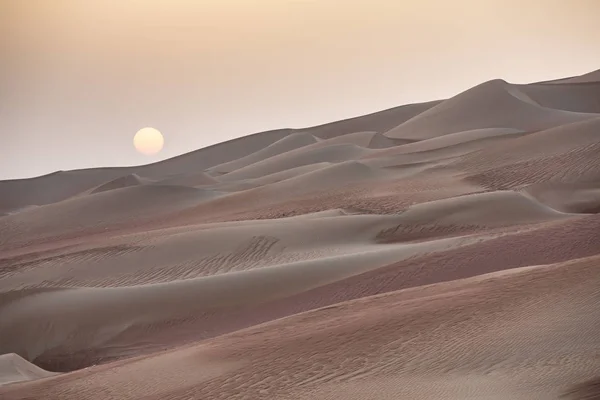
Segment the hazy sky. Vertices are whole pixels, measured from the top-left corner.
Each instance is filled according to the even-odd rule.
[[[61,169],[148,163],[239,136],[275,128],[310,126],[408,103],[448,97],[485,80],[500,78],[519,83],[577,75],[600,68],[600,0],[295,0],[0,0],[0,179],[35,176]],[[135,131],[149,125],[164,132],[166,143],[164,151],[153,158],[136,153],[131,143]]]

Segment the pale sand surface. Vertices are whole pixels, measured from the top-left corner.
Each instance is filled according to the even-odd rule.
[[[526,85],[493,80],[446,100],[403,106],[356,118],[304,129],[285,129],[249,135],[154,164],[136,167],[62,171],[37,178],[0,182],[0,399],[8,399],[457,399],[600,399],[600,85],[597,71],[578,77]]]

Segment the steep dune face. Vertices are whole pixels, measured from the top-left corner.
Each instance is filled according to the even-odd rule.
[[[446,100],[409,105],[315,127],[264,132],[239,138],[154,164],[135,167],[63,171],[33,179],[0,182],[0,355],[0,399],[335,399],[502,399],[533,400],[594,398],[600,373],[600,312],[600,89],[596,72],[578,77],[521,86],[494,79]]]

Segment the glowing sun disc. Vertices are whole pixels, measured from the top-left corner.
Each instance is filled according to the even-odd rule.
[[[164,145],[164,139],[161,133],[157,129],[149,127],[146,127],[141,129],[135,134],[134,138],[133,143],[137,151],[143,154],[148,155],[153,155],[159,153],[162,149]]]

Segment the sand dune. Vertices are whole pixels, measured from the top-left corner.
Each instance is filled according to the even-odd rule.
[[[422,140],[453,133],[484,128],[508,128],[526,131],[532,131],[544,129],[573,122],[582,121],[594,116],[583,113],[552,109],[541,106],[515,86],[500,80],[494,80],[475,87],[433,107],[385,133],[387,137],[402,139]]]
[[[326,141],[327,144],[353,144],[362,147],[368,147],[369,145],[377,135],[377,133],[372,131],[367,132],[355,132],[337,136]]]
[[[328,212],[274,220],[220,223],[156,231],[152,233],[123,235],[104,243],[104,247],[63,249],[61,255],[45,254],[27,260],[17,257],[0,260],[0,265],[7,265],[11,261],[14,268],[3,275],[3,291],[28,288],[96,286],[101,287],[131,286],[149,283],[158,283],[244,271],[274,266],[283,266],[301,261],[322,261],[336,257],[352,257],[378,250],[382,252],[388,250],[382,243],[381,236],[387,232],[396,231],[405,221],[404,216],[369,215],[351,214],[336,210]],[[424,249],[428,251],[469,242],[472,237],[449,242],[424,243],[424,247],[402,246],[395,258],[400,259]]]
[[[288,196],[300,193],[306,193],[312,191],[319,191],[325,189],[333,189],[334,187],[354,184],[363,180],[372,179],[380,179],[383,173],[357,161],[349,161],[322,168],[273,184],[266,186],[265,189],[271,191],[284,193]]]
[[[569,78],[554,80],[555,81],[545,82],[546,83],[556,83],[561,84],[568,83],[566,84],[573,83],[579,83],[600,82],[600,70],[596,70],[582,75]]]
[[[395,166],[419,163],[430,163],[438,161],[450,161],[480,150],[492,147],[497,143],[509,141],[529,134],[517,130],[501,128],[488,128],[455,133],[385,149],[373,151],[363,156],[363,160],[367,160],[371,165],[388,166]]]
[[[35,178],[4,181],[0,181],[0,191],[2,195],[0,198],[0,211],[8,211],[21,208],[32,205],[43,205],[63,200],[78,194],[126,174],[120,174],[110,170],[103,170],[61,171]]]
[[[143,166],[62,171],[36,178],[0,182],[0,355],[0,399],[338,399],[454,399],[577,400],[597,398],[600,373],[600,268],[600,87],[597,71],[577,77],[525,85],[492,80],[445,100],[403,106],[314,127],[263,132],[224,142],[167,160]]]
[[[28,390],[30,394],[43,393],[50,398],[78,398],[110,387],[112,393],[137,397],[210,398],[327,398],[333,396],[360,399],[371,397],[445,398],[450,399],[481,398],[493,393],[520,399],[557,398],[579,383],[594,378],[600,371],[594,355],[597,343],[598,314],[594,312],[597,304],[597,258],[591,258],[557,265],[530,267],[507,273],[484,276],[362,299],[276,321],[218,338],[204,344],[129,362],[115,364],[111,370],[100,368],[6,390],[3,395],[8,399],[20,398]],[[148,375],[161,377],[160,385],[146,384]],[[201,374],[179,374],[185,370],[194,370],[199,367],[209,370]],[[571,340],[576,331],[580,340]]]
[[[26,243],[31,240],[40,240],[67,234],[78,234],[88,229],[99,230],[105,229],[114,224],[121,224],[145,217],[151,217],[180,209],[194,206],[201,202],[216,196],[214,192],[184,187],[170,186],[152,186],[144,185],[111,190],[31,209],[0,219],[0,247]]]
[[[306,165],[324,162],[341,162],[359,158],[362,155],[368,153],[367,149],[351,144],[334,144],[315,147],[309,146],[272,157],[239,169],[230,173],[220,176],[220,180],[226,182],[243,179],[255,178],[289,169]],[[319,145],[325,142],[320,142]]]
[[[562,213],[532,199],[512,191],[497,191],[463,196],[423,203],[411,207],[401,215],[404,224],[430,224],[438,226],[450,225],[457,226],[461,225],[495,227],[500,226],[513,226],[521,224],[544,222],[562,218],[569,218],[568,214]]]
[[[306,133],[293,133],[274,143],[260,150],[245,157],[212,167],[208,171],[220,174],[231,172],[235,170],[266,159],[270,157],[312,144],[317,142],[317,140],[313,135]]]
[[[377,149],[393,147],[399,145],[404,144],[404,141],[400,140],[395,140],[383,135],[379,133],[375,133],[366,147],[373,149]]]
[[[325,139],[348,133],[366,131],[384,132],[406,120],[435,105],[437,102],[426,103],[403,106],[363,116],[299,130],[286,129],[262,132],[218,144],[157,163],[136,167],[93,169],[70,171],[63,171],[31,179],[0,181],[0,191],[3,195],[0,199],[0,212],[31,205],[40,205],[60,201],[111,180],[128,174],[135,173],[143,177],[158,179],[205,169],[247,156],[268,146],[295,132],[306,132],[315,136]]]
[[[489,149],[467,155],[456,163],[457,168],[468,171],[473,174],[470,178],[488,187],[499,189],[506,189],[519,188],[536,183],[547,182],[576,182],[580,180],[591,181],[600,178],[600,159],[594,156],[600,149],[600,136],[597,131],[600,126],[600,118],[594,118],[586,121],[565,125],[531,134],[508,142],[498,144],[493,151]]]
[[[114,340],[120,334],[139,325],[156,330],[155,325],[174,320],[183,320],[196,317],[203,312],[217,312],[221,309],[255,305],[285,297],[387,264],[401,253],[400,247],[387,250],[374,249],[355,254],[341,255],[314,260],[293,262],[289,264],[167,283],[121,288],[77,288],[39,294],[14,301],[5,306],[1,312],[2,350],[10,348],[30,359],[48,365],[48,357],[66,359],[83,352],[96,353],[96,357],[114,357],[124,350],[130,352],[130,342],[126,342],[120,350]],[[98,362],[88,355],[86,362]],[[147,334],[136,339],[143,341]]]
[[[4,195],[0,196],[0,212],[29,205],[43,205],[63,200],[117,178],[134,173],[144,178],[159,179],[200,170],[250,154],[288,135],[292,130],[281,130],[264,132],[225,142],[153,164],[135,167],[89,169],[70,171],[61,171],[44,176],[28,179],[0,181],[0,192]]]
[[[570,213],[600,213],[600,182],[589,182],[547,183],[538,184],[534,184],[522,190],[539,201],[557,210]]]
[[[250,189],[278,182],[311,172],[333,165],[333,163],[327,162],[323,162],[319,163],[315,163],[292,168],[255,178],[247,179],[243,179],[236,181],[223,183],[214,186],[214,190],[229,191],[238,191]]]
[[[436,100],[424,103],[411,104],[389,109],[359,117],[313,127],[301,130],[308,132],[322,139],[328,139],[354,132],[368,132],[372,131],[382,133],[387,131],[431,108],[441,102]]]
[[[168,185],[183,186],[196,187],[209,186],[218,183],[218,181],[206,173],[204,172],[193,172],[191,173],[183,174],[179,174],[172,177],[163,179],[156,182],[157,185]]]
[[[600,80],[600,73],[597,81],[586,84],[566,84],[556,85],[548,84],[518,85],[518,89],[526,94],[537,103],[544,107],[569,111],[592,113],[600,113],[600,100],[597,94],[599,90]]]
[[[144,184],[144,180],[135,174],[130,174],[113,180],[101,185],[94,189],[90,191],[91,194],[100,193],[100,192],[123,188],[132,186],[136,186]]]
[[[412,258],[322,287],[278,303],[277,307],[288,307],[292,304],[304,311],[313,308],[326,306],[342,301],[404,289],[477,276],[482,274],[501,271],[533,265],[550,264],[568,261],[577,256],[587,257],[600,255],[600,247],[596,244],[600,237],[600,219],[595,215],[587,217],[564,220],[532,227],[524,227],[516,231],[500,231],[495,237],[433,254],[427,254]],[[433,225],[426,225],[418,229],[399,229],[387,232],[380,238],[385,241],[410,242],[427,240],[459,234],[465,234],[482,231],[480,229],[461,231],[460,226],[450,230]]]
[[[455,238],[410,245],[377,245],[373,240],[379,232],[395,222],[396,217],[352,216],[290,219],[288,227],[278,224],[205,229],[197,233],[206,236],[204,241],[196,234],[175,235],[163,243],[151,242],[149,253],[143,256],[144,249],[129,253],[131,257],[121,265],[113,265],[117,260],[90,263],[88,272],[79,267],[75,277],[97,284],[98,273],[110,274],[99,281],[106,285],[115,286],[126,265],[137,266],[138,270],[125,271],[147,284],[126,287],[82,288],[36,292],[9,302],[0,311],[0,352],[9,347],[39,363],[56,368],[57,364],[49,364],[48,358],[63,360],[63,369],[75,362],[97,362],[98,357],[116,357],[131,351],[127,343],[118,343],[119,335],[141,325],[152,331],[151,337],[161,333],[160,324],[179,319],[179,329],[187,328],[190,322],[197,324],[202,313],[216,313],[220,310],[251,306],[286,297],[388,264],[393,260],[404,259],[473,243],[473,238]],[[198,278],[177,275],[181,268],[166,268],[164,262],[144,263],[166,254],[190,252],[191,241],[205,243],[207,258],[195,262],[196,268],[204,270],[207,276]],[[42,266],[44,271],[29,275],[29,283],[21,276],[5,279],[6,284],[26,283],[27,288],[36,287],[32,279],[37,275],[39,285],[47,285],[54,279],[68,277],[82,260],[69,264],[69,260],[61,259],[56,267],[46,262]],[[235,237],[249,237],[243,232],[270,229],[273,236],[256,237],[243,247],[235,246]],[[256,258],[264,259],[267,265],[234,264],[241,254],[249,254],[248,244],[252,247]],[[164,275],[172,281],[150,284],[142,277]],[[56,270],[62,269],[63,273],[53,278],[46,273],[49,268]],[[311,237],[308,232],[320,231],[323,237]],[[223,241],[224,235],[232,239],[232,244]],[[261,256],[260,251],[270,252],[272,256]],[[161,343],[158,339],[153,339],[154,346]],[[88,314],[95,317],[83,322]],[[361,236],[372,240],[361,242]],[[219,249],[229,245],[231,250]],[[328,242],[327,237],[339,242]],[[138,352],[144,346],[137,344]]]
[[[557,127],[533,133],[522,137],[515,141],[508,141],[500,145],[493,149],[485,149],[471,158],[481,158],[485,157],[488,163],[494,165],[504,165],[503,163],[513,163],[517,160],[522,159],[525,161],[535,158],[540,158],[553,156],[559,154],[563,154],[600,143],[600,136],[597,131],[600,127],[600,116],[588,120],[571,124],[567,124]],[[504,151],[495,151],[499,149]]]
[[[523,133],[523,131],[509,128],[485,128],[459,132],[412,143],[396,147],[393,151],[397,154],[420,152],[435,150],[457,145],[469,142],[507,135],[508,136]]]
[[[12,353],[10,354],[4,354],[0,355],[0,385],[6,385],[6,384],[32,380],[56,375],[44,370],[18,356],[17,354]]]

